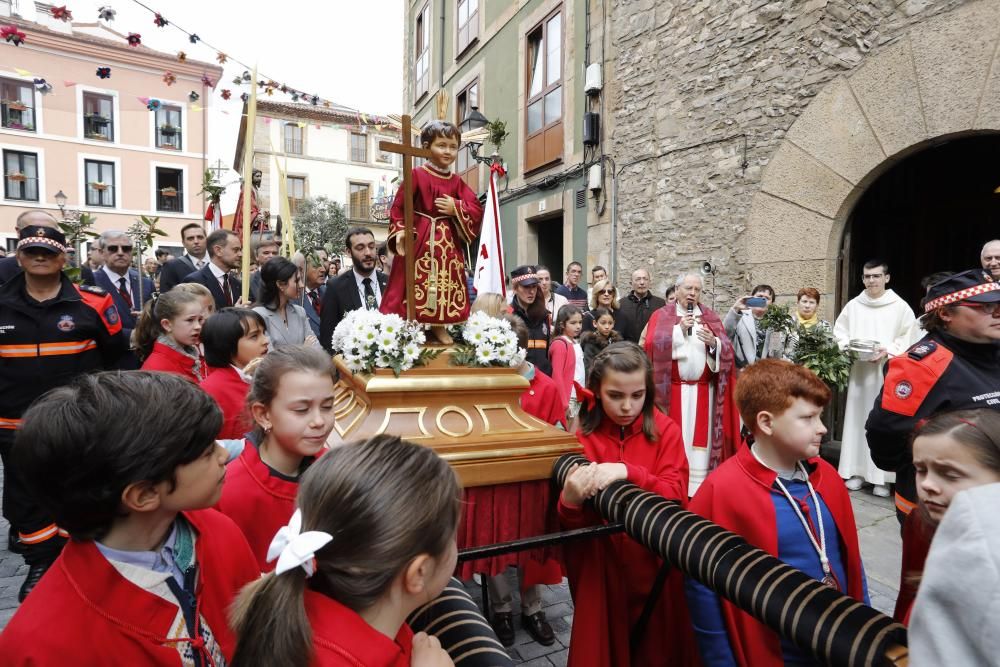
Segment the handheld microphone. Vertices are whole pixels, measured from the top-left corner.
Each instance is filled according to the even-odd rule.
[[[693,311],[694,305],[692,302],[688,301],[687,306],[687,314],[693,315]],[[687,336],[690,336],[693,332],[693,326],[689,326],[687,329]]]

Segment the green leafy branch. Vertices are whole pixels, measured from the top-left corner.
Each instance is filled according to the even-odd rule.
[[[827,327],[817,325],[810,328],[799,327],[793,361],[810,369],[825,383],[831,388],[842,389],[848,385],[851,368],[857,355],[840,349],[835,338]]]
[[[213,177],[210,169],[206,169],[203,175],[202,190],[199,194],[206,194],[211,203],[218,205],[222,195],[226,191],[226,186],[216,182]]]

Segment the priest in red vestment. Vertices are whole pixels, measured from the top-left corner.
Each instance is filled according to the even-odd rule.
[[[444,325],[463,322],[467,319],[470,306],[462,247],[478,237],[483,217],[483,208],[473,190],[450,170],[457,156],[461,134],[454,124],[443,121],[432,121],[421,132],[421,144],[433,154],[427,163],[413,170],[414,254],[415,268],[414,295],[416,319],[420,322],[433,325],[432,332],[439,342],[449,345],[452,341]],[[379,309],[384,313],[395,313],[406,318],[406,274],[404,261],[395,261]],[[390,229],[389,246],[393,253],[403,256],[404,206],[404,188],[399,188],[390,211]]]
[[[653,366],[657,406],[675,420],[681,428],[690,468],[689,496],[693,496],[709,472],[734,453],[739,443],[740,426],[739,417],[733,398],[735,382],[734,350],[718,314],[699,302],[704,282],[699,274],[681,275],[677,283],[677,302],[668,304],[651,314],[644,337],[644,348]]]
[[[268,210],[259,208],[258,192],[262,181],[262,170],[254,169],[252,173],[252,187],[250,191],[250,207],[251,233],[261,233],[269,231],[269,220],[270,214]],[[242,240],[243,218],[243,204],[244,190],[241,188],[233,221],[233,230]]]

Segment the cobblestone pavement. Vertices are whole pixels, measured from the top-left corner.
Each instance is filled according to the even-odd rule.
[[[900,564],[899,557],[901,546],[898,526],[891,501],[871,495],[869,486],[865,489],[851,493],[873,607],[891,615],[898,590]],[[573,615],[573,607],[568,588],[564,581],[562,585],[546,587],[544,609],[556,636],[556,643],[549,647],[538,645],[520,626],[520,619],[515,612],[516,641],[509,651],[515,663],[533,667],[563,666],[567,664],[569,638]],[[5,520],[0,520],[0,628],[4,627],[17,608],[17,592],[28,570],[21,558],[6,551],[8,527]],[[480,600],[480,588],[475,582],[468,582],[467,588],[475,599]],[[513,608],[519,609],[516,599]]]

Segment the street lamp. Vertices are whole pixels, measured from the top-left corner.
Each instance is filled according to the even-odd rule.
[[[490,123],[489,119],[480,112],[477,106],[472,106],[467,116],[460,122],[459,127],[463,135],[472,134],[473,136],[466,140],[470,155],[476,162],[483,163],[491,166],[495,164],[502,164],[502,159],[497,151],[491,155],[485,157],[478,155],[488,134],[485,129]]]
[[[65,217],[65,207],[67,203],[68,198],[61,189],[54,196],[55,201],[63,217]]]

